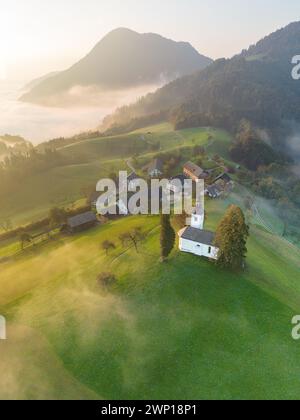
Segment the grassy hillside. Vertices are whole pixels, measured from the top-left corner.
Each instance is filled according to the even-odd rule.
[[[174,251],[167,265],[159,263],[159,217],[132,217],[115,221],[72,237],[54,235],[50,241],[28,248],[12,260],[1,264],[0,289],[0,312],[8,319],[8,341],[0,341],[1,355],[0,398],[123,399],[195,399],[298,398],[300,371],[298,343],[291,339],[291,320],[300,306],[300,250],[278,236],[283,227],[268,201],[255,197],[256,214],[247,216],[251,225],[247,271],[237,275],[222,271],[206,260]],[[114,170],[125,169],[132,150],[141,150],[136,159],[140,165],[155,153],[149,146],[159,142],[161,152],[180,150],[183,159],[190,157],[194,145],[203,145],[209,157],[217,153],[227,159],[230,137],[226,132],[208,128],[174,131],[167,123],[122,136],[94,139],[66,147],[63,152],[79,160],[80,164],[54,169],[24,183],[20,191],[1,205],[0,215],[8,214],[17,224],[43,217],[51,206],[69,205],[82,197],[80,190]],[[235,192],[221,200],[206,200],[207,217],[206,228],[214,230],[229,204],[235,203],[243,207],[248,191],[237,184]],[[120,234],[141,225],[146,234],[146,240],[140,245],[138,255],[132,247],[124,250],[118,238]],[[107,292],[97,285],[97,276],[102,272],[112,272],[117,278],[116,284]],[[0,258],[14,253],[21,247],[15,239],[1,243]],[[106,239],[114,241],[117,248],[106,257],[100,244]]]
[[[166,399],[181,398],[297,398],[300,379],[299,344],[291,339],[291,319],[298,310],[300,303],[299,267],[299,251],[291,246],[288,250],[284,241],[252,226],[247,271],[241,275],[234,275],[219,270],[206,260],[174,251],[168,264],[159,264],[159,233],[157,217],[133,217],[113,222],[72,238],[62,238],[42,247],[28,251],[14,262],[2,265],[0,283],[0,313],[7,315],[9,322],[9,341],[1,344],[6,364],[5,374],[0,377],[0,396],[51,397],[58,394],[60,398],[90,398],[94,396],[115,399],[161,398]],[[140,225],[149,233],[138,254],[131,248],[124,253],[117,238],[121,232]],[[221,217],[226,203],[222,201],[209,201],[207,227],[214,228]],[[113,271],[117,278],[117,283],[108,293],[97,287],[96,278],[101,271]],[[99,245],[105,239],[114,240],[118,246],[107,258]],[[37,346],[36,352],[26,342],[32,337]],[[10,339],[22,349],[22,354],[11,344]],[[31,386],[33,375],[35,379],[35,386]]]
[[[82,189],[90,185],[95,186],[98,180],[103,177],[107,177],[112,171],[130,170],[126,164],[126,160],[137,154],[141,157],[145,156],[150,158],[153,153],[152,146],[159,142],[161,151],[171,151],[183,147],[191,147],[197,144],[204,145],[208,143],[208,136],[212,133],[215,139],[215,143],[221,148],[230,142],[230,136],[225,132],[220,130],[206,129],[183,130],[175,132],[169,124],[163,124],[152,127],[148,127],[126,135],[104,138],[93,139],[69,146],[61,150],[65,155],[74,157],[78,164],[56,168],[39,174],[38,176],[30,177],[23,181],[18,190],[9,196],[1,203],[0,214],[0,219],[11,218],[14,225],[25,224],[42,218],[47,215],[49,208],[56,206],[67,206],[83,198]],[[210,148],[213,153],[213,143],[209,142]]]

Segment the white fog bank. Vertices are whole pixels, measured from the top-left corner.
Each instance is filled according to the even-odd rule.
[[[125,91],[113,92],[102,94],[96,92],[91,89],[74,88],[71,93],[76,106],[65,108],[44,107],[20,102],[18,100],[22,93],[21,90],[24,85],[19,83],[6,82],[0,81],[0,136],[6,134],[15,135],[19,135],[35,144],[54,138],[71,136],[81,132],[96,129],[106,115],[111,113],[118,107],[134,101],[145,94],[154,90],[160,86],[145,86]]]

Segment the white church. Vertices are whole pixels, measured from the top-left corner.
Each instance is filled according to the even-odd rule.
[[[205,216],[204,209],[199,205],[197,205],[191,217],[191,225],[183,229],[178,232],[179,238],[179,247],[180,251],[193,254],[199,256],[208,258],[216,260],[218,259],[219,248],[214,245],[215,238],[215,234],[212,232],[204,230],[204,222]]]

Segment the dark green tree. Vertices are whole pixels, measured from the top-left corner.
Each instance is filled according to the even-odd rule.
[[[107,253],[111,250],[117,249],[116,248],[116,246],[112,241],[106,240],[102,243],[102,248],[106,253],[107,256],[109,254]]]
[[[64,223],[66,222],[67,216],[66,212],[64,209],[58,208],[52,208],[50,211],[49,215],[49,219],[50,227],[54,229],[60,226]]]
[[[249,234],[249,228],[246,223],[244,214],[238,206],[232,205],[228,209],[223,219],[218,227],[216,235],[215,244],[219,249],[219,253],[217,263],[218,266],[235,271],[239,271],[245,268],[245,260],[247,252],[247,248],[246,245]]]
[[[140,241],[141,242],[145,239],[145,235],[143,232],[141,227],[137,227],[133,229],[120,235],[119,238],[122,243],[122,245],[124,248],[128,245],[133,245],[137,253],[139,253],[138,245]]]
[[[162,213],[161,218],[161,233],[160,237],[161,253],[161,260],[163,263],[167,259],[174,247],[175,243],[176,235],[170,221],[170,215],[163,215]]]
[[[116,279],[115,275],[109,272],[103,272],[98,275],[97,280],[98,283],[101,288],[108,289],[108,288],[116,283]]]

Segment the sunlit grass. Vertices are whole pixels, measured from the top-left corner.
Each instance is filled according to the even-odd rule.
[[[27,326],[47,340],[57,357],[74,382],[68,382],[59,398],[74,395],[77,382],[101,397],[116,399],[162,398],[166,399],[183,398],[295,398],[299,387],[300,367],[297,346],[290,338],[290,320],[300,304],[297,276],[299,272],[299,252],[293,247],[287,252],[282,248],[282,240],[252,227],[247,271],[239,276],[219,270],[209,261],[174,251],[166,264],[159,263],[159,221],[157,217],[129,217],[72,237],[53,242],[20,258],[13,264],[1,266],[0,288],[2,292],[0,312],[6,314],[10,322]],[[140,224],[148,233],[147,238],[136,253],[133,248],[125,252],[118,238],[120,233]],[[37,384],[51,396],[59,374],[54,361],[50,356],[49,363],[55,367],[43,380],[39,375]],[[103,271],[113,271],[118,281],[109,292],[105,292],[97,285],[96,276]],[[209,211],[207,226],[214,229],[223,212],[220,200],[207,203]],[[44,372],[39,362],[40,346],[36,356],[25,345],[23,353],[34,369]],[[100,245],[105,238],[116,242],[117,247],[107,258]],[[24,371],[22,394],[30,391],[26,388],[30,372]],[[28,335],[17,334],[20,346]],[[0,381],[0,394],[4,383]],[[51,351],[44,347],[45,354]]]

